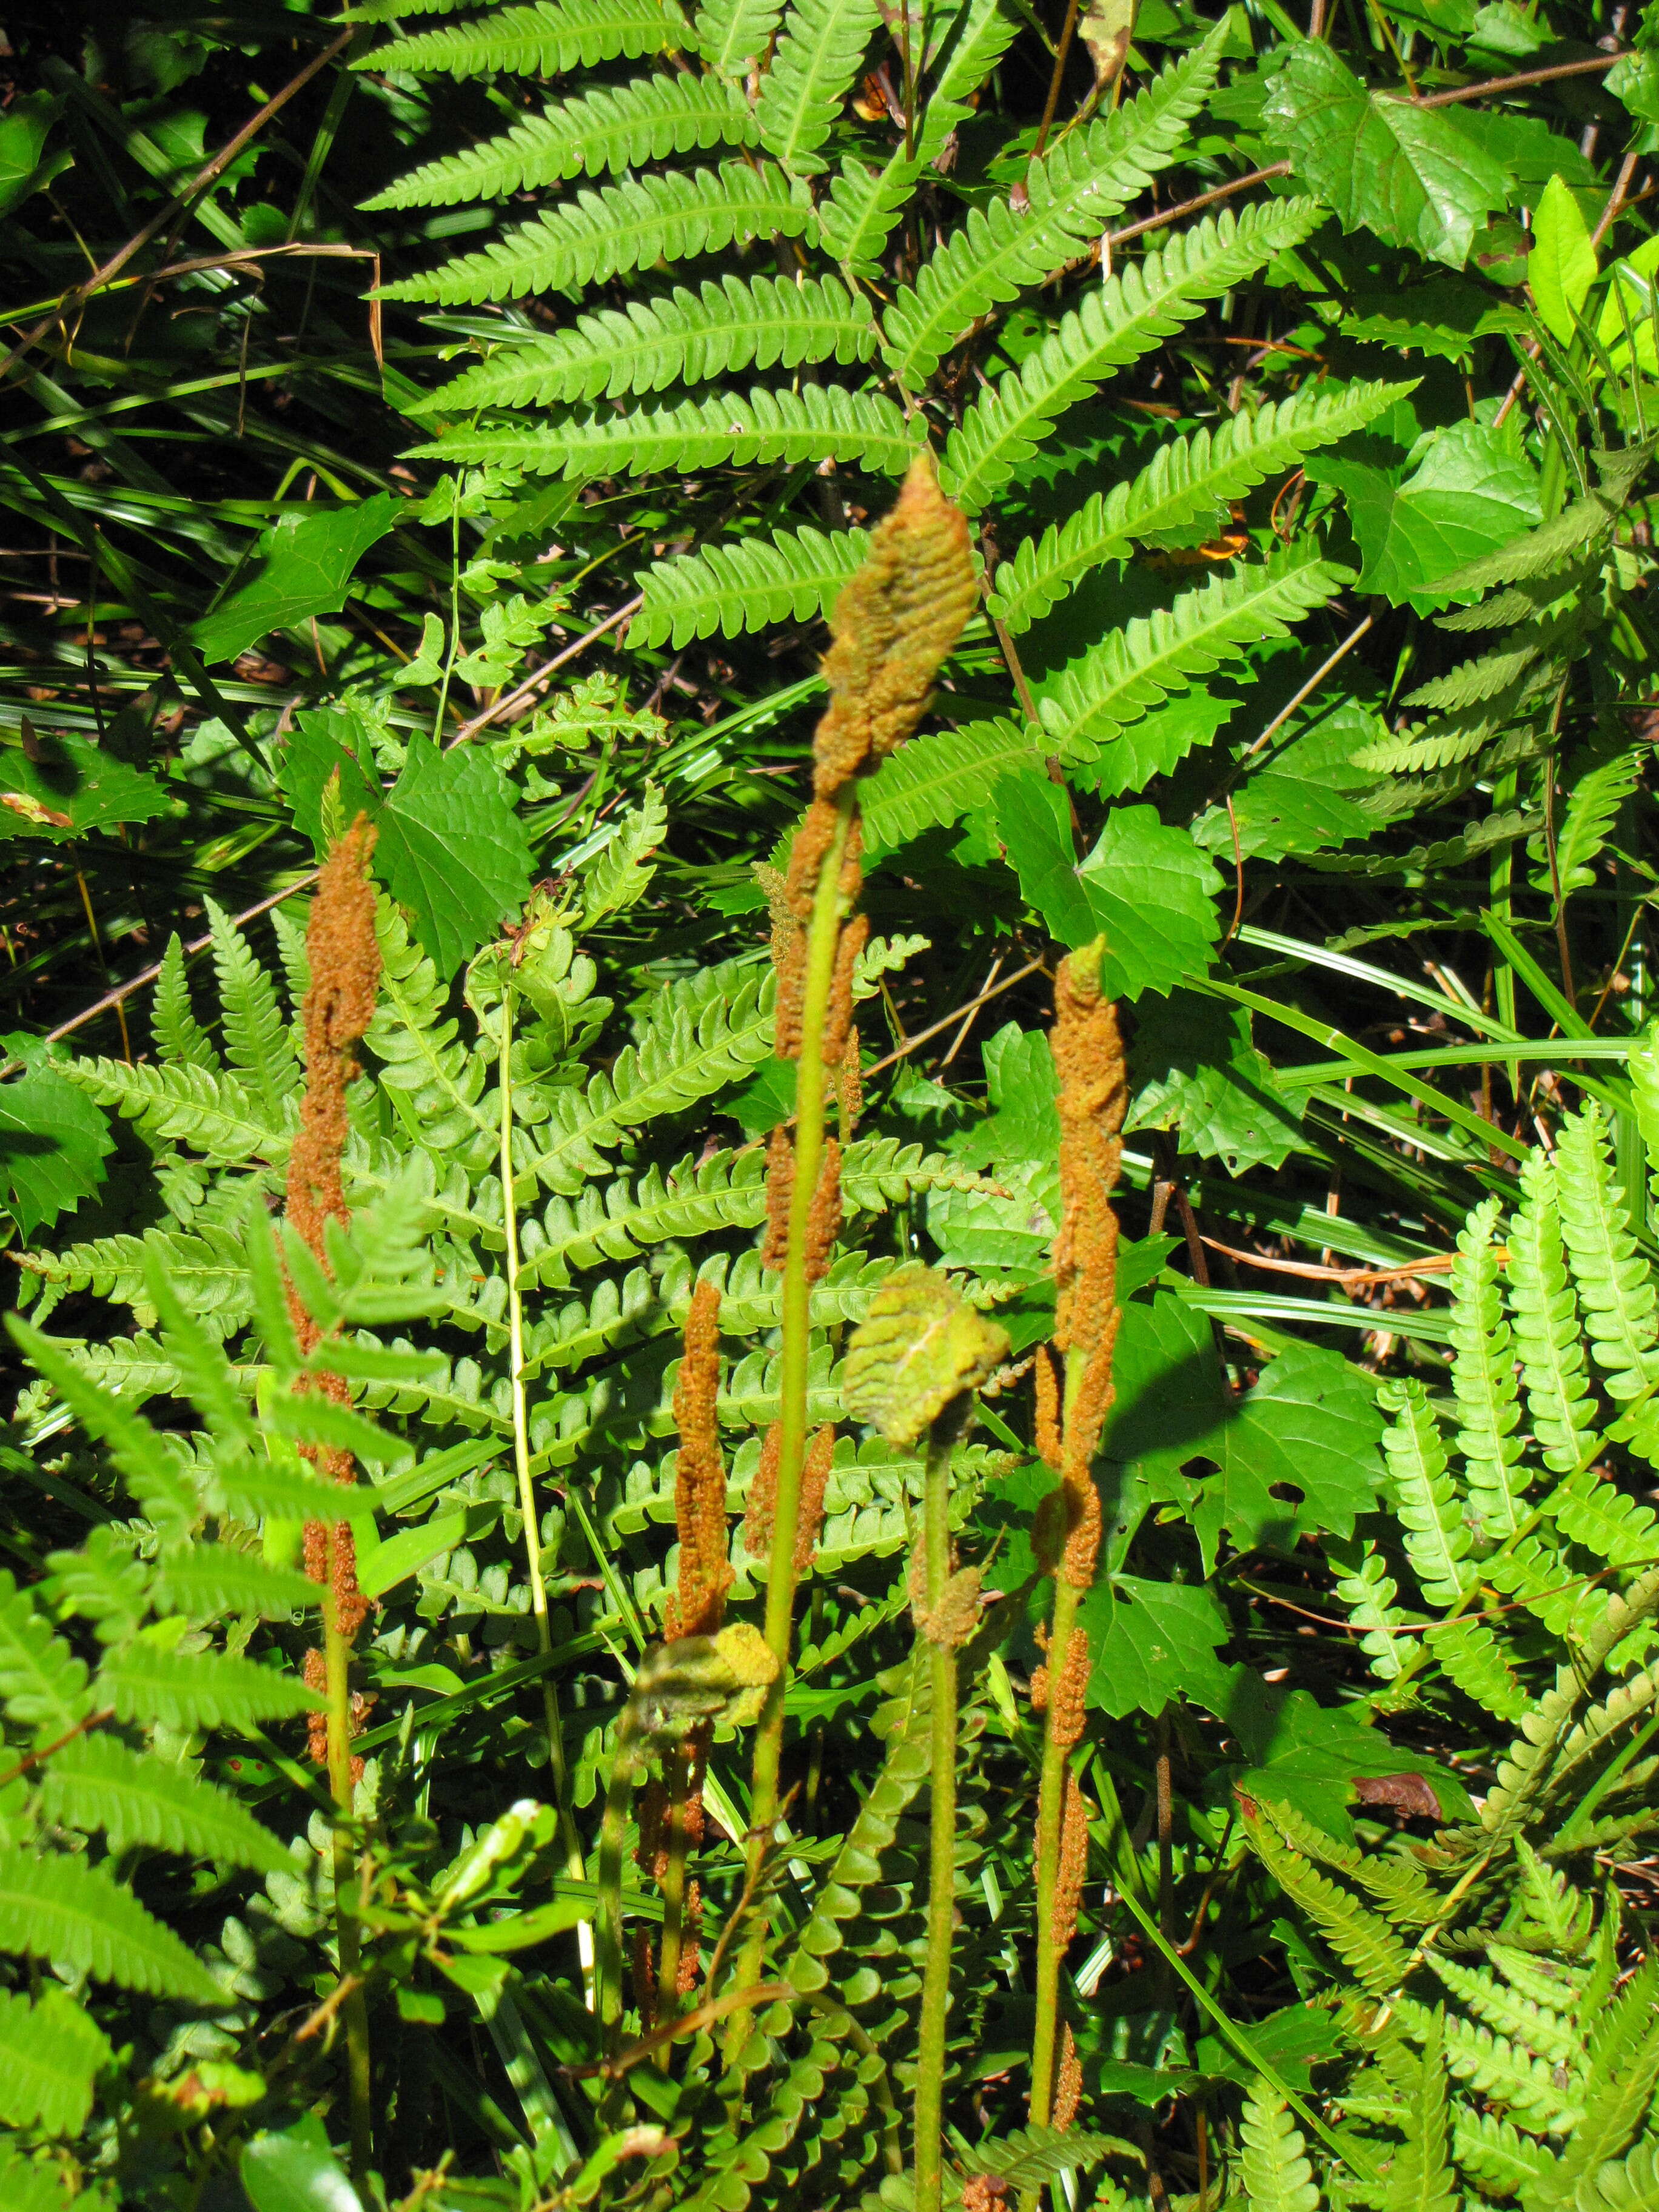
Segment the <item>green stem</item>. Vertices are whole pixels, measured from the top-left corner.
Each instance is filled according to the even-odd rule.
[[[1054,1917],[1068,1747],[1057,1740],[1055,1729],[1070,1643],[1082,1594],[1057,1565],[1047,1662],[1049,1688],[1039,1790],[1036,1926],[1036,2008],[1030,2122],[1034,2128],[1049,2124],[1054,2092],[1061,1948],[1054,1940]],[[1086,1363],[1086,1354],[1073,1350],[1066,1353],[1061,1435],[1070,1429],[1074,1402]]]
[[[604,2029],[605,2055],[613,2057],[620,2047],[620,2026],[623,2009],[622,1880],[623,1846],[635,1774],[631,1706],[618,1722],[612,1766],[599,1838],[596,1908],[593,2003]]]
[[[780,1667],[756,1729],[748,1868],[754,1875],[778,1820],[780,1771],[796,1584],[795,1558],[801,1477],[806,1448],[810,1292],[807,1273],[809,1218],[823,1156],[826,1080],[822,1049],[843,909],[839,884],[857,798],[851,782],[836,795],[836,822],[819,872],[807,939],[796,1096],[795,1159],[781,1295],[780,1452],[763,1632]],[[738,1964],[738,1986],[746,1989],[761,1979],[766,1935],[765,1916],[757,1914]],[[726,2047],[734,2053],[747,2036],[748,2014],[740,2009],[732,2015]]]
[[[659,1960],[658,2026],[665,2025],[678,2013],[678,1980],[684,1937],[687,1835],[687,1798],[692,1763],[684,1752],[675,1752],[664,1761],[666,1803],[665,1845],[666,1861],[662,1884],[665,1913]],[[666,2071],[672,2046],[665,2041],[657,2055],[659,2066]]]
[[[353,1808],[349,1676],[350,1644],[339,1626],[337,1602],[336,1528],[329,1524],[326,1537],[328,1579],[324,1607],[329,1781],[336,1812],[332,1856],[338,1966],[342,1981],[357,1979],[362,1958],[355,1902],[349,1895],[357,1878],[349,1826]],[[373,2165],[371,2057],[367,2008],[363,1990],[360,1985],[349,1990],[341,2008],[345,2035],[352,2174],[361,2186]]]
[[[526,1559],[539,1656],[548,1662],[553,1653],[542,1556],[538,1510],[532,1474],[526,1388],[520,1266],[513,1164],[514,1087],[511,1066],[514,1001],[510,980],[504,985],[501,1006],[500,1096],[500,1176],[502,1194],[509,1340],[509,1372],[515,1466]],[[578,1882],[586,1879],[584,1860],[571,1807],[557,1698],[550,1666],[542,1674],[544,1710],[555,1806],[568,1875]],[[592,2003],[593,1936],[586,1923],[579,1923],[576,1933],[586,1996],[591,2008]]]
[[[938,1641],[930,1642],[932,1705],[930,1858],[925,1975],[921,2011],[914,2128],[915,2212],[939,2212],[942,2191],[942,2101],[951,1988],[954,1904],[957,1669],[955,1649]],[[950,1508],[950,1446],[936,1428],[928,1437],[924,1491],[926,1594],[930,1621],[937,1634],[951,1569]]]

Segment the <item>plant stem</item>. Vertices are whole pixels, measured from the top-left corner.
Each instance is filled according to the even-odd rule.
[[[326,1534],[328,1576],[324,1601],[329,1780],[337,1814],[332,1848],[336,1929],[341,1980],[354,1981],[361,1971],[357,1920],[347,1896],[356,1879],[349,1824],[353,1808],[349,1679],[350,1644],[340,1628],[337,1605],[336,1528],[328,1523]],[[371,2058],[366,2000],[361,1985],[352,1989],[343,2002],[353,2178],[362,2185],[373,2163]]]
[[[807,1272],[809,1218],[823,1156],[825,1077],[822,1050],[843,908],[839,884],[856,800],[856,786],[849,781],[836,796],[836,823],[819,872],[807,940],[797,1083],[794,1168],[782,1286],[779,1468],[768,1577],[764,1633],[780,1667],[757,1728],[747,1863],[751,1875],[757,1872],[778,1815],[779,1780],[792,1635],[800,1483],[806,1445],[810,1292]],[[738,1986],[750,1987],[761,1978],[766,1929],[763,1917],[757,1917],[738,1960]],[[728,2032],[727,2051],[734,2053],[747,2033],[747,2014],[738,2012]]]
[[[661,1887],[664,1899],[664,1922],[659,1949],[657,2026],[665,2025],[678,2013],[678,1981],[684,1937],[687,1832],[687,1795],[690,1783],[691,1760],[684,1752],[674,1752],[664,1760],[666,1806],[665,1844],[665,1863]],[[671,2045],[665,2041],[658,2053],[658,2064],[665,2071],[670,2061]]]
[[[511,1065],[514,1000],[510,979],[504,984],[501,1006],[501,1044],[498,1085],[501,1102],[500,1173],[502,1197],[509,1337],[509,1370],[515,1466],[533,1613],[540,1656],[550,1661],[552,1650],[537,1502],[532,1474],[524,1368],[524,1342],[520,1255],[512,1152],[514,1091]],[[560,1713],[550,1667],[542,1673],[544,1721],[555,1804],[568,1875],[579,1881],[586,1880],[583,1855],[570,1804]],[[593,2005],[594,1937],[589,1923],[580,1923],[576,1931],[586,2002]]]
[[[614,2056],[620,2045],[623,1960],[621,1891],[623,1844],[634,1778],[631,1741],[623,1741],[630,1717],[625,1712],[620,1723],[600,1832],[595,1929],[596,1944],[593,1991],[593,2004],[604,2028],[605,2054]]]
[[[942,2098],[951,1984],[954,1906],[957,1666],[955,1649],[937,1640],[929,1643],[932,1706],[930,1856],[926,1963],[920,2022],[914,2130],[915,2212],[939,2212],[942,2190]],[[936,1425],[929,1435],[926,1462],[924,1502],[926,1589],[929,1620],[938,1625],[950,1573],[950,1445]]]
[[[1057,1565],[1047,1662],[1049,1690],[1039,1791],[1036,1912],[1036,2009],[1030,2118],[1033,2127],[1048,2126],[1051,2114],[1058,2026],[1060,1948],[1054,1940],[1054,1909],[1061,1837],[1067,1747],[1056,1737],[1055,1726],[1071,1638],[1082,1594]],[[1062,1434],[1069,1429],[1078,1390],[1086,1366],[1086,1354],[1076,1349],[1066,1352]]]

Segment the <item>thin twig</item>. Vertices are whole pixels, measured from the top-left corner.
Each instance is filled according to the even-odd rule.
[[[1413,1279],[1423,1274],[1446,1273],[1453,1266],[1454,1255],[1436,1255],[1392,1269],[1346,1269],[1277,1259],[1231,1246],[1212,1237],[1201,1235],[1200,1242],[1237,1261],[1265,1270],[1334,1283],[1346,1287],[1362,1287]]]
[[[1076,29],[1079,15],[1079,0],[1068,0],[1044,109],[1031,158],[1033,167],[1042,158],[1059,102],[1065,70]]]
[[[45,1042],[58,1042],[90,1023],[100,1015],[115,1008],[140,988],[157,979],[164,963],[156,962],[46,1034]],[[286,887],[264,899],[232,918],[234,926],[239,927],[264,914],[314,884],[320,871],[314,867]],[[210,932],[191,941],[182,948],[188,957],[208,948],[213,941]],[[15,1059],[0,1068],[0,1077],[10,1075],[23,1064]]]
[[[880,1072],[911,1054],[921,1044],[959,1021],[964,1016],[975,1012],[991,999],[1009,989],[1045,965],[1041,958],[1034,958],[1020,969],[985,989],[975,1000],[906,1039],[903,1044],[862,1072],[866,1078]]]
[[[1261,750],[1322,684],[1323,680],[1373,627],[1375,617],[1368,614],[1346,637],[1240,757],[1247,760]]]
[[[56,1741],[29,1753],[0,1776],[0,1790],[3,1790],[24,1773],[51,1757],[81,1735],[113,1717],[114,1707],[99,1709],[80,1721]]]
[[[1421,108],[1431,109],[1517,89],[1548,81],[1583,75],[1609,69],[1627,57],[1621,52],[1520,73],[1467,87],[1418,97],[1413,104]]]
[[[532,699],[553,674],[598,640],[641,609],[644,594],[641,592],[526,678],[520,684],[465,724],[451,738],[447,750],[467,742],[479,732]]]

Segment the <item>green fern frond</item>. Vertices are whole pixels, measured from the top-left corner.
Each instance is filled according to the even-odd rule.
[[[1547,1510],[1561,1533],[1608,1565],[1622,1567],[1647,1564],[1659,1555],[1659,1528],[1653,1510],[1588,1469],[1578,1469],[1559,1486],[1547,1503]]]
[[[299,1572],[267,1565],[260,1557],[220,1544],[202,1544],[164,1557],[157,1569],[154,1589],[158,1607],[183,1615],[189,1621],[210,1621],[226,1613],[279,1620],[320,1604],[319,1586]]]
[[[505,72],[544,78],[608,61],[682,49],[690,43],[690,28],[672,0],[540,0],[540,4],[494,9],[461,25],[394,40],[353,60],[354,68],[471,77]]]
[[[1521,534],[1492,553],[1479,558],[1440,581],[1436,589],[1457,597],[1471,597],[1496,585],[1522,582],[1559,574],[1583,557],[1585,549],[1607,532],[1616,518],[1619,506],[1600,492],[1593,492],[1534,529]]]
[[[623,414],[600,406],[576,410],[530,430],[507,428],[453,433],[434,444],[413,449],[413,455],[460,465],[506,465],[535,473],[586,478],[772,461],[815,465],[828,459],[856,463],[876,474],[902,475],[916,455],[923,432],[919,421],[913,428],[895,403],[880,395],[808,384],[797,392],[757,387],[745,395],[717,395],[701,401],[653,398]]]
[[[1445,769],[1477,757],[1492,740],[1501,717],[1488,716],[1468,724],[1449,722],[1389,735],[1360,747],[1352,757],[1353,764],[1378,775],[1415,775]]]
[[[1133,478],[1092,496],[1085,507],[1036,539],[1025,539],[998,572],[990,608],[1017,634],[1041,618],[1086,574],[1111,560],[1125,557],[1136,539],[1183,526],[1243,495],[1255,484],[1297,465],[1298,457],[1359,429],[1409,386],[1372,384],[1333,388],[1317,385],[1289,398],[1159,447],[1152,460]]]
[[[181,939],[175,932],[170,938],[157,978],[153,1005],[153,1025],[156,1042],[163,1062],[192,1065],[215,1073],[222,1066],[220,1056],[194,1014]]]
[[[775,975],[732,962],[685,978],[660,995],[641,1042],[620,1054],[609,1073],[595,1073],[585,1088],[553,1091],[549,1118],[535,1132],[538,1147],[520,1175],[526,1191],[538,1183],[568,1194],[580,1191],[587,1177],[610,1174],[604,1152],[619,1142],[626,1130],[691,1104],[735,1080],[768,1054],[771,1048]]]
[[[1571,782],[1565,812],[1557,836],[1553,873],[1541,837],[1535,842],[1532,856],[1540,863],[1533,884],[1542,895],[1553,896],[1558,882],[1562,897],[1595,886],[1595,862],[1605,848],[1620,811],[1638,787],[1642,757],[1633,748],[1577,775]]]
[[[18,1991],[0,1992],[0,2121],[12,2128],[39,2128],[51,2135],[73,2137],[83,2128],[92,2106],[94,2079],[112,2057],[110,2043],[100,2028],[62,1987],[48,1982],[35,2002]],[[0,2188],[12,2212],[29,2212],[28,2205],[13,2193],[12,2176],[0,2175]]]
[[[923,90],[913,151],[901,143],[878,167],[857,156],[845,156],[818,210],[824,246],[846,269],[861,279],[877,276],[886,240],[914,196],[917,185],[950,136],[972,112],[971,100],[1018,31],[1015,11],[999,0],[966,0],[945,34],[932,90]]]
[[[1593,1355],[1604,1372],[1609,1395],[1619,1402],[1632,1398],[1659,1379],[1659,1302],[1651,1273],[1638,1252],[1613,1166],[1601,1109],[1594,1102],[1564,1121],[1558,1141],[1556,1190],[1562,1229]]]
[[[61,1340],[49,1338],[14,1317],[8,1323],[14,1340],[89,1435],[104,1445],[143,1513],[155,1523],[164,1544],[183,1540],[200,1516],[194,1490],[173,1455],[170,1444],[113,1391],[102,1386],[88,1370],[85,1363]],[[104,1348],[111,1364],[118,1367],[129,1355],[152,1361],[158,1347],[116,1339]],[[167,1362],[167,1382],[151,1384],[152,1389],[172,1386],[176,1373]]]
[[[186,1730],[234,1727],[321,1709],[323,1700],[296,1675],[283,1674],[254,1661],[219,1653],[188,1656],[142,1640],[106,1659],[94,1683],[94,1694],[112,1707],[119,1718]]]
[[[64,1294],[88,1294],[135,1309],[141,1326],[152,1326],[155,1316],[145,1286],[147,1254],[152,1249],[161,1253],[171,1279],[191,1311],[227,1331],[247,1321],[251,1293],[246,1257],[240,1235],[209,1221],[190,1234],[154,1227],[140,1237],[124,1233],[52,1251],[15,1254],[19,1268]]]
[[[1622,2161],[1607,2161],[1579,2179],[1573,2201],[1584,2212],[1659,2212],[1659,2143],[1650,2138],[1638,2143]]]
[[[1444,2018],[1444,2055],[1449,2072],[1524,2124],[1551,2132],[1563,2132],[1576,2124],[1582,2113],[1582,2104],[1571,2088],[1559,2085],[1552,2064],[1520,2049],[1482,2024],[1450,2014]],[[1402,2022],[1420,2036],[1426,2033],[1433,2015],[1427,2006],[1405,1997],[1396,2000],[1396,2011]]]
[[[1465,2009],[1520,2048],[1557,2066],[1567,2066],[1579,2050],[1578,2037],[1571,2022],[1554,2011],[1513,1990],[1487,1968],[1468,1966],[1436,1952],[1429,1957],[1433,1971]]]
[[[1247,2094],[1239,2126],[1243,2146],[1239,2177],[1249,2212],[1316,2212],[1321,2198],[1304,2139],[1284,2101],[1260,2083]]]
[[[1510,1309],[1534,1438],[1547,1466],[1557,1473],[1570,1474],[1584,1460],[1595,1416],[1589,1389],[1577,1301],[1569,1273],[1556,1196],[1556,1169],[1540,1149],[1529,1153],[1521,1170],[1522,1200],[1510,1225]]]
[[[1063,670],[1038,703],[1042,726],[1052,749],[1088,759],[1126,726],[1203,675],[1267,639],[1288,635],[1290,628],[1351,582],[1351,573],[1297,549],[1274,554],[1264,566],[1246,566],[1182,593],[1169,608],[1131,621]]]
[[[447,994],[431,960],[413,939],[400,910],[388,899],[377,900],[377,932],[382,958],[381,992],[366,1042],[378,1060],[378,1079],[409,1112],[407,1124],[440,1159],[459,1156],[470,1165],[494,1157],[500,1139],[495,1116],[480,1108],[487,1067],[459,1042],[459,1024],[447,1009]]]
[[[1443,676],[1418,687],[1405,696],[1404,706],[1454,713],[1480,706],[1516,691],[1553,640],[1552,632],[1530,631],[1521,642],[1505,646],[1464,662]]]
[[[1504,1315],[1494,1242],[1499,1212],[1498,1201],[1490,1199],[1474,1210],[1460,1235],[1451,1274],[1450,1340],[1454,1348],[1452,1378],[1458,1411],[1457,1443],[1463,1455],[1468,1512],[1478,1539],[1498,1542],[1519,1532],[1528,1474],[1522,1462],[1522,1442],[1516,1434],[1520,1418],[1511,1333]]]
[[[764,147],[788,173],[799,176],[814,175],[828,166],[821,152],[859,72],[860,60],[884,18],[875,0],[794,0],[775,50],[771,65],[763,82],[754,117]]]
[[[1524,1838],[1516,1838],[1515,1849],[1521,1875],[1522,1896],[1528,1919],[1556,1954],[1568,1960],[1575,1959],[1583,1951],[1593,1931],[1595,1914],[1591,1900],[1572,1885],[1560,1869],[1547,1865]]]
[[[866,839],[871,848],[890,849],[903,844],[931,827],[956,821],[985,802],[1001,775],[1011,769],[1041,766],[1043,752],[1034,732],[1008,720],[969,723],[956,730],[929,732],[908,742],[887,758],[863,787],[862,811]]]
[[[1627,1064],[1632,1107],[1646,1153],[1650,1174],[1650,1188],[1656,1207],[1659,1209],[1659,1023],[1650,1024],[1639,1049],[1632,1054]]]
[[[64,1735],[94,1710],[85,1664],[36,1609],[29,1593],[19,1589],[10,1574],[0,1570],[0,1697],[9,1719],[48,1738]]]
[[[1406,2099],[1401,2148],[1391,2163],[1382,2201],[1384,2212],[1454,2212],[1459,2199],[1449,2158],[1450,2133],[1445,2067],[1443,2056],[1443,2019],[1436,2014],[1424,2042]]]
[[[1073,2128],[1026,2126],[1002,2137],[983,2138],[973,2143],[964,2156],[965,2171],[1000,2179],[1009,2191],[1037,2191],[1048,2183],[1103,2161],[1117,2152],[1117,2139]],[[1113,2195],[1097,2195],[1096,2202],[1110,2210],[1115,2199]]]
[[[880,1680],[888,1697],[872,1723],[886,1745],[883,1761],[782,1967],[782,1978],[804,1994],[825,1990],[832,1979],[829,1962],[842,1949],[846,1925],[861,1909],[862,1893],[884,1879],[883,1856],[893,1845],[898,1823],[927,1777],[932,1705],[926,1660],[915,1657]]]
[[[939,476],[943,489],[972,514],[1034,453],[1053,420],[1121,368],[1151,350],[1200,312],[1204,303],[1231,290],[1273,256],[1302,242],[1322,218],[1322,210],[1311,200],[1285,200],[1253,205],[1236,218],[1230,210],[1199,222],[1139,263],[1131,262],[1060,320],[1039,347],[972,406],[950,436]]]
[[[918,389],[963,333],[990,308],[1051,276],[1100,235],[1107,222],[1177,156],[1191,120],[1209,94],[1219,64],[1223,34],[1220,27],[1116,112],[1061,138],[1043,162],[1033,164],[1024,184],[1025,206],[1018,212],[1006,199],[970,210],[966,223],[922,265],[912,287],[896,295],[884,316],[887,361],[906,389]]]
[[[1405,1978],[1410,1964],[1409,1954],[1388,1923],[1285,1841],[1278,1825],[1283,1808],[1256,1803],[1244,1824],[1252,1845],[1289,1896],[1304,1910],[1329,1944],[1365,1989],[1379,1996],[1396,1987]]]
[[[103,1105],[119,1111],[150,1135],[170,1143],[188,1145],[217,1165],[238,1165],[254,1159],[276,1164],[287,1158],[293,1131],[264,1114],[236,1079],[189,1063],[129,1065],[109,1059],[76,1059],[54,1063],[55,1070]]]
[[[66,1856],[40,1856],[19,1848],[0,1849],[0,1949],[58,1964],[134,1990],[222,2008],[225,1994],[200,1966],[190,1948],[101,1869]]]
[[[747,102],[735,88],[715,77],[671,72],[602,88],[550,106],[504,133],[453,155],[422,164],[362,204],[366,213],[465,203],[484,204],[582,175],[592,177],[636,169],[672,155],[757,145],[760,138]]]
[[[1430,1652],[1454,1685],[1498,1719],[1511,1725],[1520,1720],[1531,1702],[1509,1663],[1492,1631],[1480,1620],[1464,1616],[1431,1626],[1423,1638]]]
[[[1422,1385],[1413,1377],[1387,1382],[1378,1393],[1379,1403],[1394,1415],[1382,1440],[1390,1485],[1403,1532],[1406,1550],[1426,1600],[1443,1608],[1457,1603],[1474,1585],[1477,1573],[1468,1557],[1471,1538],[1449,1468],[1448,1455]]]
[[[1522,2133],[1512,2122],[1495,2112],[1477,2110],[1461,2100],[1453,2112],[1453,2149],[1458,2165],[1486,2196],[1502,2197],[1522,2194],[1546,2177],[1553,2163],[1553,2154],[1533,2136]]]
[[[1402,1671],[1401,1648],[1408,1649],[1411,1638],[1401,1639],[1397,1631],[1407,1624],[1407,1615],[1394,1603],[1399,1590],[1382,1554],[1368,1540],[1353,1557],[1353,1547],[1337,1562],[1347,1570],[1337,1576],[1333,1586],[1336,1596],[1347,1607],[1350,1622],[1363,1632],[1360,1646],[1368,1656],[1370,1673],[1384,1682],[1398,1680]]]
[[[763,62],[782,11],[782,0],[705,0],[695,15],[695,48],[716,76],[732,82],[740,82]]]
[[[682,286],[668,295],[582,316],[566,331],[502,349],[410,411],[453,413],[478,406],[541,406],[657,392],[754,368],[764,369],[834,360],[843,366],[868,359],[876,344],[867,311],[834,278],[801,283],[775,277],[741,278],[730,275],[693,293]]]
[[[382,297],[452,305],[476,304],[592,284],[633,269],[678,262],[774,234],[797,238],[812,231],[815,218],[804,187],[769,164],[732,162],[718,167],[635,175],[601,189],[583,191],[476,253],[459,257],[437,270],[383,288]]]
[[[270,979],[228,914],[210,897],[204,900],[211,930],[211,952],[217,979],[227,1057],[231,1069],[271,1123],[281,1123],[286,1101],[299,1090],[303,1080],[295,1031],[284,1016]]]
[[[677,649],[696,638],[739,635],[791,619],[804,622],[832,606],[848,579],[863,562],[870,541],[867,531],[823,532],[804,527],[764,538],[749,538],[651,565],[643,581],[644,605],[629,629],[634,644],[643,648],[669,641]]]
[[[82,1736],[55,1755],[46,1768],[41,1796],[45,1817],[53,1824],[88,1833],[102,1832],[114,1854],[138,1844],[264,1873],[284,1872],[293,1864],[286,1850],[234,1797],[214,1785],[106,1735]]]

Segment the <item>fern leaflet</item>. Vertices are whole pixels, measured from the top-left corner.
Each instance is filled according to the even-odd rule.
[[[835,278],[798,284],[783,278],[737,278],[705,283],[698,294],[679,287],[670,295],[582,316],[567,331],[506,349],[454,380],[416,410],[449,412],[480,406],[538,406],[654,392],[748,368],[793,368],[832,359],[843,365],[868,359],[876,343],[867,313]]]
[[[974,404],[949,438],[940,477],[944,490],[972,514],[1036,452],[1051,422],[1110,374],[1151,349],[1200,313],[1204,302],[1231,289],[1270,258],[1302,241],[1323,217],[1312,200],[1285,200],[1205,219],[1139,263],[1130,263],[1064,319],[1018,369],[1006,372],[992,392]]]
[[[435,270],[382,288],[384,297],[453,305],[478,303],[594,283],[632,269],[675,262],[773,234],[798,238],[812,231],[815,218],[803,187],[771,165],[731,162],[721,167],[627,177],[611,186],[582,191],[477,252],[459,257]]]
[[[695,638],[739,635],[791,619],[804,622],[832,605],[847,580],[864,562],[870,538],[863,529],[825,533],[804,527],[766,538],[744,538],[693,555],[653,562],[645,576],[643,607],[629,630],[634,644],[645,647],[669,641],[677,649]]]
[[[874,473],[902,475],[915,457],[921,434],[892,401],[874,393],[853,393],[841,387],[806,385],[799,392],[757,387],[746,396],[718,395],[702,401],[650,400],[624,414],[596,407],[575,410],[533,430],[501,429],[452,434],[432,446],[414,448],[415,456],[466,465],[497,464],[577,478],[702,469],[725,463],[856,461]]]
[[[827,167],[820,153],[856,76],[862,55],[883,19],[876,0],[796,0],[775,51],[772,64],[763,82],[754,117],[765,148],[792,175],[810,176]]]
[[[485,204],[585,174],[588,178],[638,168],[653,160],[726,145],[739,149],[760,143],[748,105],[735,90],[715,77],[670,74],[648,76],[557,103],[502,134],[454,155],[423,164],[363,204],[367,213],[469,202]]]
[[[502,71],[545,77],[616,59],[675,50],[690,43],[690,28],[671,0],[542,0],[540,4],[490,9],[467,23],[392,41],[354,61],[353,67],[473,77]]]

